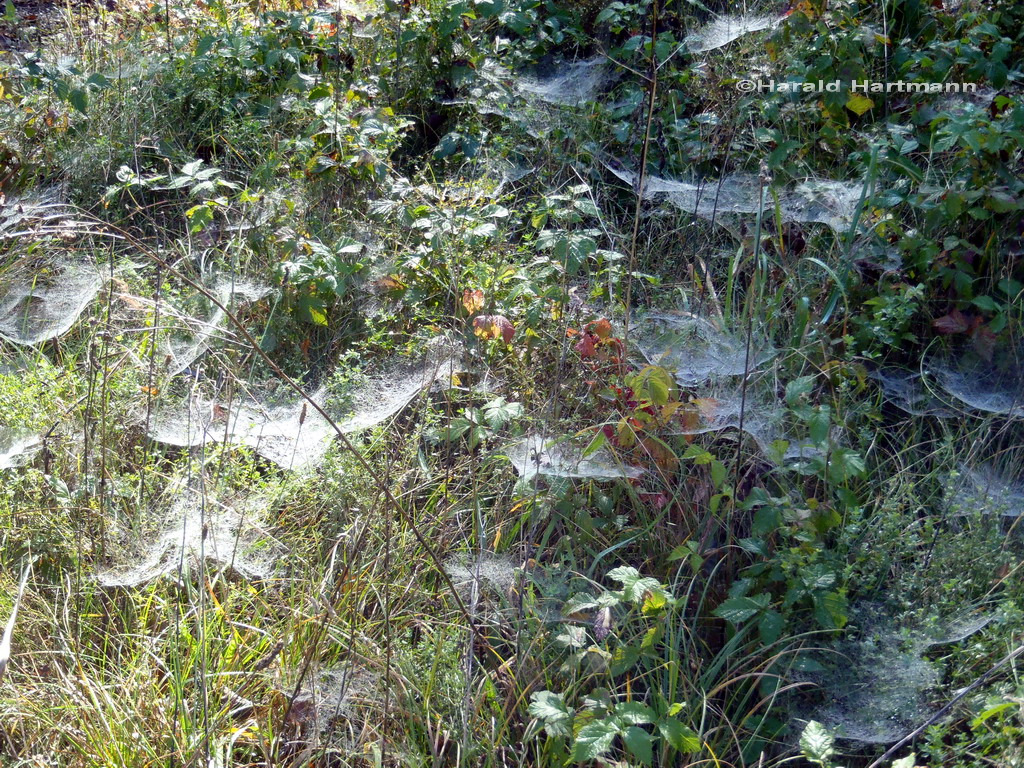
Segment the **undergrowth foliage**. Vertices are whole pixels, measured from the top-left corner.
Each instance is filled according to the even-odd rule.
[[[0,305],[0,653],[0,754],[8,765],[539,766],[543,765],[966,766],[1020,762],[1022,589],[1019,518],[1024,512],[1024,413],[1021,10],[1015,3],[809,0],[733,13],[690,1],[427,0],[213,1],[45,6],[8,2],[0,27]],[[975,83],[978,89],[851,90],[852,82]],[[841,89],[744,91],[745,82],[842,83]]]

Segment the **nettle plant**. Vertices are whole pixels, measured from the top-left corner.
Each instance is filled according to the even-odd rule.
[[[401,292],[406,302],[423,310],[451,313],[464,297],[457,286],[468,281],[484,287],[491,307],[508,282],[516,278],[517,270],[503,269],[497,274],[491,256],[500,255],[501,249],[493,247],[504,229],[504,223],[511,215],[509,209],[497,203],[471,204],[453,204],[446,201],[416,200],[404,205],[395,201],[388,201],[371,206],[371,211],[383,222],[400,226],[408,232],[410,252],[394,275],[395,289]],[[480,306],[469,312],[478,311],[484,307],[482,295]]]
[[[511,58],[518,63],[533,63],[546,54],[564,44],[572,42],[586,42],[586,37],[571,9],[571,4],[556,3],[551,0],[510,0],[506,3],[495,0],[494,4],[502,6],[498,17],[504,28],[515,36],[510,47]]]
[[[352,31],[342,32],[332,13],[270,12],[260,16],[256,28],[241,22],[224,22],[220,28],[210,28],[194,42],[179,39],[171,63],[177,76],[170,80],[169,97],[180,101],[183,112],[199,121],[242,115],[266,116],[285,105],[287,99],[306,93],[330,73],[350,70],[353,64]]]
[[[127,199],[139,204],[136,195],[166,192],[174,194],[184,192],[188,198],[201,201],[184,212],[191,233],[199,233],[214,220],[214,211],[226,209],[231,205],[232,197],[241,189],[240,185],[224,178],[222,169],[204,164],[203,159],[194,159],[180,166],[176,172],[170,169],[168,173],[139,173],[127,165],[122,165],[116,173],[116,184],[109,186],[103,196],[103,204],[108,207],[112,202]],[[244,192],[238,197],[244,202],[251,201]]]
[[[795,473],[814,480],[817,493],[803,498],[791,492],[774,495],[765,487],[754,487],[736,506],[750,515],[750,535],[737,543],[751,558],[730,588],[728,598],[718,606],[714,614],[738,627],[754,622],[763,645],[772,645],[780,639],[786,626],[809,619],[821,630],[841,630],[847,622],[847,567],[842,554],[832,544],[833,534],[841,528],[844,514],[861,512],[854,484],[866,475],[864,459],[855,450],[835,444],[831,434],[836,422],[832,407],[810,401],[817,377],[807,376],[790,381],[786,388],[786,404],[794,420],[803,425],[809,437],[808,458],[791,464],[785,463],[786,440],[773,445],[780,474]]]
[[[601,229],[587,224],[600,223],[601,214],[588,184],[578,184],[556,194],[545,195],[531,215],[530,225],[538,231],[534,246],[539,255],[536,263],[548,265],[561,274],[576,277],[582,272],[589,272],[592,276],[591,299],[613,299],[617,294],[621,280],[621,263],[626,259],[622,253],[600,247]]]
[[[553,757],[567,763],[627,757],[644,765],[653,765],[657,754],[661,765],[671,764],[674,755],[695,753],[701,749],[701,740],[687,722],[688,708],[682,703],[669,700],[662,686],[652,685],[645,691],[639,682],[671,659],[672,609],[677,599],[654,578],[644,577],[634,567],[622,566],[607,573],[622,588],[573,596],[563,610],[570,620],[553,640],[565,656],[560,672],[572,681],[563,692],[544,690],[532,693],[529,712],[535,719],[530,730],[534,736],[542,729]]]
[[[313,88],[308,95],[310,110],[307,138],[297,143],[297,148],[307,149],[310,155],[305,169],[309,175],[335,181],[349,180],[382,182],[388,175],[388,160],[413,122],[398,118],[390,107],[376,108],[373,104],[373,89],[368,87],[351,87],[343,93],[337,92],[331,84],[322,84]]]
[[[512,424],[523,415],[523,404],[516,402],[510,402],[499,396],[480,407],[468,407],[463,409],[460,415],[454,418],[446,425],[427,432],[427,438],[432,441],[455,442],[464,438],[471,450],[496,436],[499,432]]]
[[[350,293],[358,276],[365,269],[365,245],[344,237],[332,244],[327,244],[315,237],[298,235],[287,229],[276,234],[277,245],[284,255],[278,266],[278,273],[284,287],[286,303],[300,321],[321,326],[327,326],[331,311],[338,302]]]

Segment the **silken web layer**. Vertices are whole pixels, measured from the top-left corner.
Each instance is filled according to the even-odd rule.
[[[914,416],[928,416],[939,418],[992,416],[1010,420],[1024,419],[1024,350],[1019,346],[1006,346],[992,350],[990,358],[969,345],[928,354],[917,371],[885,366],[872,372],[870,376],[878,382],[886,399],[895,406]]]
[[[962,642],[997,619],[993,613],[978,611],[922,622],[899,621],[879,603],[861,603],[850,610],[850,625],[845,637],[827,650],[814,653],[816,671],[798,675],[804,682],[813,683],[821,692],[824,703],[805,712],[805,716],[822,722],[844,740],[861,744],[891,744],[908,735],[929,719],[937,708],[931,702],[929,694],[942,683],[941,667],[926,656],[929,652],[940,647]]]
[[[774,16],[749,14],[744,16],[724,15],[718,16],[700,29],[690,34],[685,38],[686,48],[690,53],[704,53],[724,47],[738,39],[749,34],[771,28],[780,22],[781,18]]]
[[[268,524],[269,499],[258,494],[234,498],[222,497],[208,478],[200,477],[173,481],[162,495],[153,500],[149,512],[134,523],[135,531],[126,533],[127,541],[118,563],[97,573],[97,581],[104,587],[134,587],[164,576],[186,578],[201,569],[229,571],[240,578],[259,579],[270,577],[285,550],[274,538]]]
[[[335,426],[305,399],[286,389],[279,395],[261,394],[255,387],[247,386],[230,396],[205,396],[198,389],[183,401],[164,403],[157,407],[149,427],[150,437],[157,443],[181,447],[213,446],[219,443],[249,447],[262,457],[287,470],[310,471],[322,462],[336,435]],[[397,365],[368,377],[360,386],[346,394],[347,406],[331,406],[328,415],[342,433],[354,433],[376,426],[395,415],[435,383],[447,387],[458,366],[457,357],[438,354],[419,362]],[[323,387],[310,396],[316,405],[328,411],[329,392]]]
[[[271,500],[259,494],[236,498],[221,498],[209,478],[187,480],[178,478],[135,524],[135,532],[126,532],[128,543],[117,564],[98,576],[102,586],[135,586],[159,577],[202,566],[228,570],[247,579],[271,577],[284,551],[274,539],[268,517]],[[285,471],[310,472],[322,463],[336,435],[335,429],[303,399],[292,397],[269,403],[248,395],[244,401],[233,405],[193,397],[179,408],[159,409],[154,416],[149,437],[158,443],[192,449],[197,452],[196,465],[217,444],[247,446]],[[336,423],[344,433],[353,433],[378,425],[402,410],[436,382],[448,387],[455,364],[451,357],[402,366],[368,380],[347,397],[348,407],[339,411]],[[324,408],[329,399],[325,389],[321,389],[311,398]]]
[[[87,262],[68,260],[54,260],[41,264],[27,263],[13,269],[14,274],[5,275],[4,285],[0,287],[0,338],[19,345],[31,346],[62,336],[72,328],[80,316],[96,297],[104,283],[104,277],[95,265]]]

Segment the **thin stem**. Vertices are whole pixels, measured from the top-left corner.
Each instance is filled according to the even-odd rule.
[[[623,345],[628,347],[630,319],[632,308],[632,280],[636,268],[638,241],[643,198],[643,191],[646,175],[647,162],[656,100],[658,64],[656,50],[658,15],[658,7],[657,0],[653,1],[651,13],[651,49],[648,103],[644,137],[641,150],[640,166],[637,177],[637,195],[629,253],[630,253],[629,266],[626,276],[625,309]]]

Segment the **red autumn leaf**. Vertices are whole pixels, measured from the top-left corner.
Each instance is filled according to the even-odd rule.
[[[515,327],[507,318],[501,315],[481,315],[474,319],[474,334],[483,339],[496,339],[501,338],[506,344],[510,344],[515,332]]]
[[[595,353],[594,337],[589,334],[583,334],[575,346],[576,351],[584,358],[591,358]]]
[[[371,283],[371,289],[377,293],[383,293],[402,289],[406,286],[397,275],[388,275]]]
[[[970,320],[956,308],[948,314],[933,321],[933,327],[940,333],[947,334],[965,333],[970,327]]]
[[[462,300],[463,305],[469,314],[471,315],[483,309],[484,303],[484,295],[482,290],[479,289],[472,291],[466,288],[463,293]]]
[[[996,340],[996,335],[988,325],[977,324],[971,331],[971,336],[974,349],[979,356],[988,363],[992,362]]]
[[[649,492],[639,494],[641,499],[658,510],[664,509],[670,500],[666,494],[661,492]]]
[[[673,469],[678,465],[679,461],[678,457],[661,441],[646,437],[642,437],[640,441],[643,450],[649,458],[653,459],[657,466],[666,469]]]
[[[702,424],[701,414],[697,407],[691,403],[687,403],[681,407],[679,412],[681,424],[685,434],[692,434],[701,428]]]

